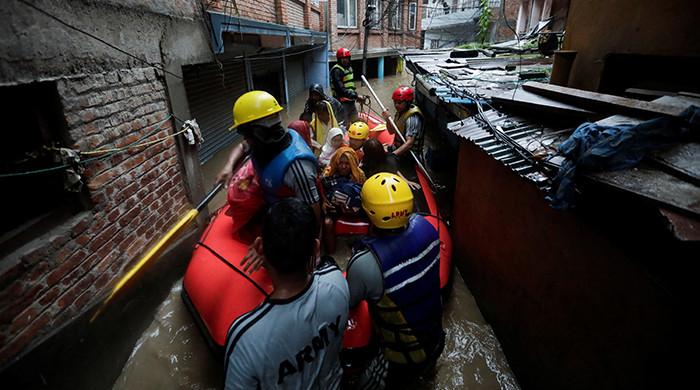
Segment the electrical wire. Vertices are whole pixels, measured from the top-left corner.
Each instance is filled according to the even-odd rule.
[[[142,143],[138,143],[158,132],[163,130],[162,125],[167,121],[173,118],[180,120],[171,113],[168,117],[158,123],[156,128],[148,134],[133,142],[122,147],[107,149],[97,149],[92,151],[78,152],[79,154],[88,156],[92,155],[101,154],[100,156],[90,157],[77,163],[83,165],[108,158],[117,153],[135,148],[150,146],[167,140],[185,132],[185,129],[179,131],[161,138]],[[45,173],[65,169],[72,166],[65,164],[63,165],[22,172],[0,173],[0,178],[23,176]],[[47,147],[46,150],[57,151],[61,148]]]
[[[67,27],[90,37],[98,41],[119,52],[146,64],[156,68],[177,78],[182,80],[182,77],[167,70],[159,63],[154,63],[126,51],[116,46],[93,34],[72,25],[44,10],[24,0],[16,0],[19,2],[54,20]]]

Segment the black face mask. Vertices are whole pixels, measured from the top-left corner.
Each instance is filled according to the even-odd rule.
[[[249,143],[253,155],[260,164],[265,164],[271,160],[287,147],[291,141],[291,137],[283,127],[279,124],[269,127],[254,124],[243,128],[239,129],[240,133],[253,142]]]

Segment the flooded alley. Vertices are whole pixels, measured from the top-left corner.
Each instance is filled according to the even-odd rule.
[[[222,362],[215,360],[181,298],[182,284],[179,280],[173,287],[168,297],[154,315],[153,321],[140,338],[114,387],[116,389],[159,388],[220,389],[223,384]],[[512,390],[519,389],[518,384],[492,330],[483,318],[472,296],[459,273],[455,269],[452,291],[446,303],[443,318],[446,334],[446,346],[436,366],[436,376],[425,378],[415,387],[422,389],[495,389]],[[383,80],[370,80],[373,87],[385,104],[389,103],[392,91],[399,85],[411,84],[411,74],[407,72],[397,76],[387,77]],[[211,159],[204,167],[205,181],[210,184],[226,158],[227,150]],[[288,120],[294,120],[302,110],[307,94],[301,94],[291,101],[290,108],[284,112]],[[335,257],[341,266],[346,263],[350,248],[340,245]],[[220,195],[209,205],[212,210],[221,206],[226,199]],[[360,93],[366,93],[364,88],[360,88]]]
[[[645,390],[695,388],[685,356],[689,321],[683,320],[700,242],[700,50],[697,0],[176,0],[8,0],[0,8],[0,109],[5,131],[0,170],[4,212],[0,222],[0,382],[2,388],[50,390],[223,389],[225,376],[239,384],[236,366],[250,361],[245,377],[263,387],[339,378],[335,355],[339,342],[346,384],[387,379],[389,386],[429,370],[407,387],[423,390]],[[366,124],[342,123],[353,101]],[[229,329],[233,335],[230,371],[222,360]],[[340,338],[346,300],[351,306],[344,338]],[[395,125],[382,123],[380,101],[384,104]],[[321,256],[317,256],[313,230],[320,227]],[[266,268],[247,274],[240,261]],[[283,310],[276,299],[306,308]],[[331,254],[346,279],[331,265],[325,254]],[[371,95],[365,76],[380,99],[365,99]],[[268,354],[256,361],[251,350]]]

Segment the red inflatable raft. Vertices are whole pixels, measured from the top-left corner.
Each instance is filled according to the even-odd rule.
[[[227,204],[216,212],[195,248],[183,281],[182,297],[210,346],[217,355],[222,356],[228,330],[233,321],[239,316],[255,308],[272,292],[272,284],[264,268],[250,275],[241,270],[239,264],[247,252],[251,239],[244,234],[233,234],[233,220],[226,212],[229,206]],[[446,225],[440,217],[434,195],[425,176],[417,169],[417,175],[422,189],[414,192],[416,211],[424,215],[438,231],[441,242],[441,257],[440,270],[441,288],[445,289],[449,282],[452,261],[452,242]],[[345,350],[359,349],[369,346],[371,338],[371,321],[366,301],[351,311],[343,343]],[[336,234],[366,234],[368,225],[366,221],[358,220],[340,220],[336,225]],[[384,131],[377,131],[372,135],[386,141],[393,141],[393,136]]]

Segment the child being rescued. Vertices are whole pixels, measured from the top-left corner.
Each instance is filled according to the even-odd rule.
[[[321,150],[318,163],[319,163],[319,167],[322,171],[330,163],[331,159],[335,153],[339,148],[343,146],[344,142],[344,135],[343,130],[337,127],[333,127],[328,133],[324,144]]]
[[[343,146],[336,151],[329,164],[324,171],[321,180],[323,189],[322,194],[322,199],[326,217],[324,218],[323,234],[327,255],[335,252],[335,237],[334,230],[335,220],[340,216],[355,216],[360,214],[362,205],[360,195],[361,189],[365,179],[365,175],[359,166],[357,155],[351,147]]]

